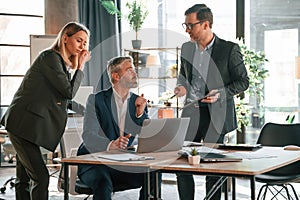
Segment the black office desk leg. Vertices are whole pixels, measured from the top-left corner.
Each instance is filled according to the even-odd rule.
[[[69,200],[69,165],[65,163],[63,163],[64,171],[64,200]]]
[[[251,200],[255,200],[255,176],[251,176],[250,180],[251,188]]]
[[[236,178],[234,177],[232,177],[232,200],[236,200]]]
[[[160,173],[159,175],[160,172],[158,171],[154,171],[156,172],[153,172],[155,177],[154,178],[155,185],[154,186],[154,200],[161,200],[159,189],[160,188],[159,177]]]
[[[151,199],[150,184],[150,173],[148,170],[145,174],[144,172],[144,197],[147,197],[145,198],[149,200]]]
[[[224,188],[224,192],[225,198],[224,196],[225,200],[228,200],[228,183],[229,179],[227,177],[227,179],[224,183],[222,187]]]

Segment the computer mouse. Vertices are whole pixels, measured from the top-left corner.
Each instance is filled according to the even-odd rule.
[[[300,147],[296,145],[286,145],[288,146],[284,146],[284,150],[300,150]]]

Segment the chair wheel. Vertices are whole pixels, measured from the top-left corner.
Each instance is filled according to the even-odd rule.
[[[10,186],[13,187],[15,186],[15,183],[14,182],[10,182]]]
[[[5,193],[6,187],[1,187],[0,189],[1,193]]]

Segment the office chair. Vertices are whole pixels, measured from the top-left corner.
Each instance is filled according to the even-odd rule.
[[[15,150],[14,148],[8,137],[8,136],[5,137],[5,141],[2,145],[3,147],[3,151],[7,158],[8,159],[7,162],[11,164],[12,162],[13,164],[16,154]]]
[[[258,199],[266,199],[267,193],[270,192],[273,197],[277,199],[277,196],[280,195],[288,199],[299,199],[297,194],[292,184],[290,183],[300,182],[300,161],[297,162],[281,168],[256,176],[255,178],[257,182],[265,183],[259,190]],[[300,124],[283,124],[267,123],[262,129],[258,138],[257,143],[261,144],[264,146],[274,146],[283,147],[287,145],[295,145],[300,146]],[[290,194],[288,186],[293,191]],[[283,193],[285,190],[286,194]]]
[[[5,155],[6,155],[8,159],[7,162],[11,164],[15,161],[16,156],[16,152],[11,142],[7,136],[5,139],[5,141],[2,145],[3,147],[3,151]],[[15,181],[16,177],[12,177],[8,179],[7,179],[0,189],[1,194],[2,193],[5,193],[6,189],[6,188],[9,184],[12,189],[15,185]],[[41,152],[45,160],[45,163],[47,163],[48,159],[47,160],[47,155],[49,152],[49,151],[41,147]],[[50,176],[54,176],[58,171],[58,169],[50,174]],[[48,165],[47,166],[48,168]]]
[[[14,148],[7,135],[4,139],[4,143],[2,144],[4,155],[8,158],[7,162],[11,164],[13,163],[16,155],[15,149]],[[10,177],[12,178],[7,179],[0,189],[1,194],[2,193],[5,193],[7,185],[9,184],[11,188],[13,188],[15,184],[15,177]]]

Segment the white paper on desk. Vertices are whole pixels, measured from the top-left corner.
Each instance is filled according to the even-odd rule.
[[[203,143],[197,142],[188,141],[184,141],[183,147],[192,147],[199,146],[203,146]]]
[[[154,158],[152,157],[141,156],[139,155],[129,153],[125,153],[115,154],[116,153],[112,154],[100,155],[97,157],[106,159],[110,160],[119,161],[137,161],[150,160],[154,160]]]
[[[234,156],[243,158],[244,159],[256,159],[267,158],[278,157],[274,155],[259,154],[261,153],[253,152],[231,152],[226,154],[227,155]]]

